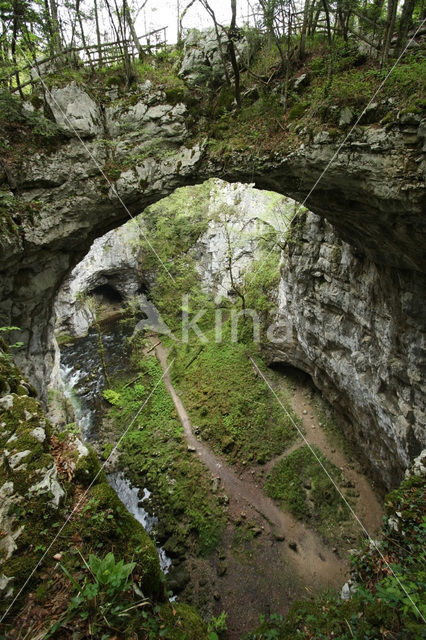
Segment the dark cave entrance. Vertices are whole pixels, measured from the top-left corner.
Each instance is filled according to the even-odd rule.
[[[309,389],[310,391],[321,394],[321,392],[315,384],[310,374],[299,368],[287,363],[281,362],[274,362],[268,365],[270,369],[279,373],[286,377],[292,383],[303,386]]]
[[[99,285],[90,291],[90,294],[98,298],[101,302],[113,305],[121,304],[124,299],[120,292],[108,283],[104,283],[106,284]]]

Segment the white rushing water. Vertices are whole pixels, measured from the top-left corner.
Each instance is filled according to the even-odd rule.
[[[151,515],[141,506],[141,502],[148,500],[151,494],[145,487],[143,490],[143,497],[139,498],[139,489],[132,486],[130,482],[125,476],[123,472],[117,472],[106,475],[110,485],[116,492],[118,496],[128,510],[143,526],[149,534],[158,521],[156,517]],[[157,546],[157,550],[159,555],[161,568],[164,573],[168,572],[172,564],[170,558],[168,558],[165,552],[161,547]]]
[[[83,436],[86,439],[90,439],[90,433],[93,421],[92,416],[92,412],[83,407],[75,390],[78,383],[84,375],[82,371],[78,369],[73,369],[70,365],[60,364],[60,373],[64,388],[64,394],[70,401],[73,407],[75,416]]]
[[[68,350],[67,361],[60,364],[60,371],[64,389],[64,394],[70,401],[74,409],[76,420],[84,438],[89,441],[96,439],[95,413],[91,408],[90,402],[95,400],[96,395],[100,395],[100,378],[91,381],[89,388],[85,382],[96,360],[91,353],[92,345],[96,353],[97,344],[91,345],[87,337],[84,342],[84,360],[81,356],[80,349],[83,342],[76,341],[75,346]],[[151,493],[144,487],[142,499],[139,495],[141,490],[137,487],[133,487],[123,472],[107,473],[108,482],[126,508],[145,529],[149,534],[159,520],[147,512],[143,507],[141,503],[149,499]],[[161,569],[166,574],[169,570],[172,563],[162,548],[157,546]],[[109,336],[111,342],[114,336]],[[85,366],[83,370],[82,361]]]

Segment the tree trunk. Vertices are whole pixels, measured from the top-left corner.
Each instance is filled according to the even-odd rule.
[[[238,110],[241,108],[240,74],[237,60],[235,47],[234,44],[234,40],[237,36],[236,19],[236,0],[231,0],[231,6],[232,14],[231,23],[228,34],[229,41],[228,42],[228,49],[233,70],[234,76],[234,80],[235,98]]]
[[[118,46],[122,54],[124,59],[125,69],[127,80],[129,80],[128,71],[129,71],[128,66],[128,60],[126,52],[123,48],[125,46],[121,38],[113,17],[112,11],[108,0],[105,0],[105,5],[106,5],[112,27],[116,37]]]
[[[374,24],[373,32],[372,37],[373,35],[373,40],[375,39],[377,32],[377,27],[379,20],[380,17],[382,13],[384,2],[384,0],[374,0],[373,7],[374,5],[374,12],[373,16]]]
[[[80,9],[80,0],[76,0],[76,11],[78,22],[80,27],[80,31],[82,42],[83,47],[86,54],[92,71],[94,71],[94,67],[92,61],[90,52],[88,48],[87,49],[87,44],[85,36],[83,23],[81,14]]]
[[[403,7],[399,26],[397,43],[396,44],[396,51],[398,55],[401,52],[407,40],[408,33],[412,25],[412,16],[415,4],[415,0],[405,0]]]
[[[44,0],[45,13],[46,15],[47,35],[48,45],[50,53],[53,56],[55,52],[54,49],[54,36],[53,31],[52,20],[50,11],[49,0]]]
[[[131,15],[129,6],[128,5],[127,0],[123,0],[124,17],[126,21],[136,49],[140,60],[142,60],[144,56],[144,52],[139,40],[137,34]],[[147,0],[145,0],[144,4],[142,5],[141,9],[143,9],[147,3]]]
[[[311,6],[310,0],[305,0],[303,15],[303,21],[301,29],[300,37],[299,52],[299,57],[302,62],[306,56],[306,40],[308,28],[309,14],[310,14]]]
[[[246,308],[245,296],[242,290],[236,283],[234,278],[233,269],[233,254],[230,236],[228,228],[225,223],[224,225],[227,243],[228,248],[227,255],[227,261],[228,265],[227,268],[230,278],[231,288],[238,296],[241,299],[243,312]]]
[[[190,0],[190,1],[182,12],[179,11],[178,27],[178,31],[177,44],[180,45],[182,38],[183,24],[183,20],[187,12],[193,5],[198,0]],[[179,3],[179,0],[178,0],[178,4],[180,7]]]
[[[131,77],[131,67],[128,48],[128,45],[125,32],[125,23],[124,14],[122,19],[121,14],[116,0],[114,2],[119,27],[119,31],[121,34],[121,39],[124,57],[124,62],[125,72],[128,85]]]
[[[214,11],[206,0],[201,0],[202,4],[212,18],[214,25],[216,36],[218,43],[219,52],[221,59],[225,77],[227,85],[231,86],[231,83],[228,71],[227,66],[225,55],[223,51],[222,41],[219,28],[220,26],[216,19]]]
[[[283,110],[286,111],[287,107],[289,88],[290,71],[291,61],[291,45],[292,23],[292,16],[293,15],[289,14],[288,19],[287,39],[286,54],[286,69],[284,86],[283,103]]]
[[[58,17],[58,10],[56,0],[49,0],[50,6],[50,12],[52,28],[53,42],[53,48],[55,53],[59,53],[62,49],[62,45],[60,31],[60,27]]]
[[[331,50],[332,44],[332,34],[329,9],[327,2],[327,0],[322,0],[322,2],[324,9],[326,19],[327,31],[327,35],[328,43]]]
[[[17,85],[18,90],[21,98],[24,99],[24,96],[22,90],[19,73],[17,66],[17,60],[16,56],[17,42],[19,26],[19,11],[18,0],[14,0],[13,5],[13,27],[11,47],[12,61],[15,68],[15,77]]]
[[[97,0],[94,0],[94,14],[95,18],[96,34],[98,49],[99,62],[101,66],[102,64],[102,51],[101,44],[102,44],[99,24],[99,20],[98,7]]]
[[[321,11],[321,1],[316,7],[314,3],[313,2],[312,7],[308,31],[308,35],[313,35],[315,34],[319,18]]]
[[[387,15],[383,39],[382,48],[382,65],[386,62],[388,58],[390,46],[395,24],[396,15],[398,0],[388,0]]]
[[[333,71],[334,73],[333,64],[334,53],[333,50],[333,42],[331,26],[329,8],[326,0],[322,0],[326,18],[327,32],[327,36],[329,48],[328,59],[327,80],[324,87],[324,93],[326,97],[328,96],[330,91],[333,79]]]
[[[268,33],[270,37],[271,42],[274,41],[280,56],[282,62],[282,66],[285,67],[286,59],[280,42],[279,35],[275,30],[273,10],[274,12],[274,6],[269,5],[265,0],[260,0],[260,5],[262,9],[263,13],[263,19]]]

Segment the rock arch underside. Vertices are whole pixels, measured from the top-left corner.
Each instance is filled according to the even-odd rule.
[[[24,346],[19,363],[42,394],[54,359],[51,347],[53,299],[62,281],[87,252],[94,239],[183,186],[200,183],[211,177],[248,183],[289,196],[307,205],[312,213],[302,215],[298,231],[300,241],[289,246],[281,280],[279,315],[291,321],[292,333],[284,332],[282,342],[265,348],[270,362],[291,364],[309,373],[326,396],[340,411],[373,473],[387,487],[394,485],[411,457],[421,450],[425,431],[425,325],[426,243],[424,173],[426,124],[416,117],[413,121],[401,119],[399,126],[388,131],[375,125],[360,128],[346,141],[324,133],[287,154],[272,153],[261,158],[253,151],[236,152],[224,158],[212,154],[207,140],[193,141],[188,124],[188,109],[183,103],[168,104],[165,92],[148,82],[133,89],[132,98],[100,106],[76,83],[52,90],[48,100],[52,115],[65,134],[53,150],[39,152],[6,173],[13,193],[34,204],[32,216],[24,218],[18,233],[4,236],[0,261],[1,281],[0,306],[2,324],[19,325]]]

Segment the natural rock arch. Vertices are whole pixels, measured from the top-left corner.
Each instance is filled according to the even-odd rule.
[[[292,197],[302,203],[309,193],[307,204],[312,211],[331,222],[335,233],[352,246],[354,253],[371,261],[381,271],[386,272],[391,304],[389,313],[403,313],[401,282],[413,292],[424,291],[426,266],[424,251],[426,231],[423,219],[425,200],[423,177],[425,162],[420,146],[425,136],[426,128],[418,118],[407,124],[403,122],[393,131],[368,127],[345,142],[326,133],[318,134],[310,144],[282,155],[273,153],[261,158],[253,151],[236,152],[226,158],[212,154],[206,140],[191,144],[185,104],[167,104],[164,92],[147,83],[138,88],[132,106],[128,101],[102,109],[74,83],[68,87],[51,91],[56,101],[50,104],[54,116],[68,138],[52,152],[41,151],[23,162],[18,171],[9,170],[8,180],[14,192],[28,201],[37,202],[36,211],[22,222],[19,234],[8,236],[3,243],[3,255],[0,260],[1,280],[0,310],[3,324],[20,325],[25,348],[19,356],[25,370],[42,393],[53,361],[53,353],[49,350],[53,300],[60,284],[72,268],[86,253],[94,239],[182,186],[199,183],[211,177],[220,177],[228,181],[248,182]],[[421,344],[425,322],[416,308],[413,322]],[[413,126],[417,132],[413,143]]]

